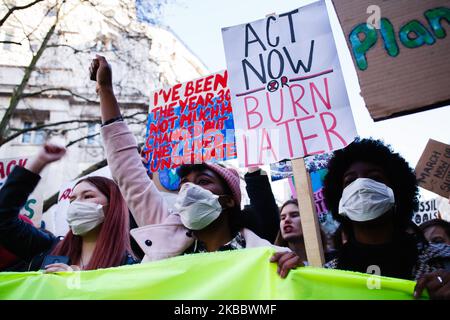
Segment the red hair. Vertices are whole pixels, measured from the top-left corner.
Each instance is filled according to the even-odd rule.
[[[121,194],[117,185],[110,179],[98,176],[93,176],[80,180],[77,184],[83,182],[87,182],[95,186],[108,200],[108,206],[104,210],[105,218],[100,230],[92,257],[84,270],[92,270],[102,268],[114,267],[122,265],[127,254],[132,254],[129,235],[129,212],[125,201]],[[72,262],[80,261],[82,246],[82,236],[74,235],[70,229],[64,239],[58,243],[52,252],[55,255],[69,256]]]

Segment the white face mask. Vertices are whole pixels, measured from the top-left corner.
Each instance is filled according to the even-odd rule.
[[[210,191],[192,183],[185,183],[181,188],[176,201],[174,207],[178,212],[182,222],[185,227],[191,230],[201,230],[217,219],[222,211],[222,207],[218,200],[219,196],[214,194]]]
[[[104,215],[103,206],[99,204],[88,202],[74,201],[70,203],[69,208],[67,214],[67,221],[71,229],[73,234],[78,235],[82,235],[92,230],[97,226],[101,224],[104,220]]]
[[[394,206],[395,202],[394,194],[392,189],[384,184],[368,178],[358,178],[346,187],[343,191],[339,204],[339,215],[347,216],[350,220],[362,222],[373,220],[379,217],[388,211]]]

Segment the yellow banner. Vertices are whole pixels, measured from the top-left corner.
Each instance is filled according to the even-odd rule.
[[[302,267],[291,271],[286,279],[281,279],[276,272],[277,264],[268,262],[274,250],[267,247],[223,252],[187,255],[150,263],[90,271],[66,272],[47,274],[40,272],[30,272],[22,273],[8,272],[0,273],[0,299],[123,299],[192,300],[239,300],[302,299],[412,299],[415,282],[411,281],[337,270],[308,267]]]

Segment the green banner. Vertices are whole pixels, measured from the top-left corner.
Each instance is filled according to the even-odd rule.
[[[24,273],[8,272],[0,273],[0,299],[153,299],[234,300],[247,299],[251,300],[288,299],[412,299],[415,282],[411,281],[343,271],[309,267],[302,267],[291,271],[286,279],[281,279],[276,272],[277,264],[268,262],[274,250],[267,247],[223,252],[187,255],[150,263],[91,271],[71,272],[64,272],[52,274],[45,274],[41,272],[28,272]]]

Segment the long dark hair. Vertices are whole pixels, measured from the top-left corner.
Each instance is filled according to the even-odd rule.
[[[275,240],[274,244],[278,246],[285,247],[289,247],[289,242],[285,240],[282,236],[281,231],[281,229],[280,229]],[[291,204],[296,206],[299,208],[298,200],[296,199],[289,199],[282,205],[279,211],[280,215],[286,206]],[[325,250],[327,240],[325,234],[320,226],[319,225],[322,244],[322,246]]]

